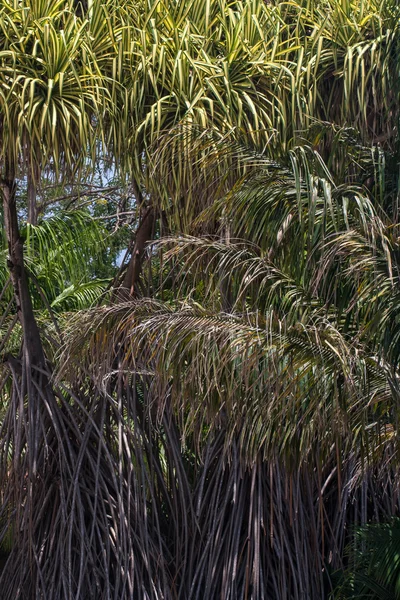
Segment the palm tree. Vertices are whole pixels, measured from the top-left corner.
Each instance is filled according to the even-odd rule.
[[[397,320],[397,235],[362,187],[337,183],[313,148],[301,147],[293,151],[286,167],[258,156],[256,169],[241,188],[202,216],[214,223],[221,210],[231,226],[231,238],[180,236],[159,241],[165,261],[153,268],[163,270],[161,294],[167,301],[145,299],[92,310],[71,323],[71,341],[64,354],[64,374],[75,379],[80,367],[82,380],[117,398],[126,398],[124,429],[134,439],[134,464],[141,464],[148,478],[142,484],[151,502],[145,509],[147,516],[143,540],[154,535],[167,563],[169,598],[225,597],[322,598],[330,587],[322,572],[342,567],[349,524],[387,517],[398,510],[395,400],[399,390],[396,376]],[[227,315],[221,290],[227,281],[232,305]],[[109,378],[117,359],[120,365],[117,381]]]

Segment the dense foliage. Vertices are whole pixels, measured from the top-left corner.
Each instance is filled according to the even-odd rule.
[[[399,496],[398,421],[400,333],[399,139],[398,134],[400,78],[399,11],[396,0],[270,0],[114,0],[83,2],[64,0],[0,0],[0,155],[4,250],[0,256],[1,320],[0,542],[6,555],[0,578],[3,597],[21,599],[43,598],[289,600],[341,597],[389,597],[398,591],[398,532]]]

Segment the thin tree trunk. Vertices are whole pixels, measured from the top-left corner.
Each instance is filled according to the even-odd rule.
[[[137,293],[137,289],[140,276],[142,269],[146,243],[152,239],[154,223],[155,221],[153,206],[150,206],[143,212],[140,223],[136,232],[135,242],[131,257],[122,285],[122,290],[130,296],[135,296]]]
[[[30,365],[45,368],[45,359],[38,326],[34,315],[32,302],[29,291],[28,285],[28,281],[23,259],[23,241],[19,232],[16,202],[16,188],[15,177],[9,175],[2,179],[0,185],[3,198],[4,221],[9,253],[8,260],[8,265],[14,290],[15,297],[18,316],[23,330],[25,350],[29,359]]]
[[[33,225],[37,225],[38,213],[38,209],[36,200],[37,190],[37,181],[35,178],[35,174],[33,174],[31,168],[29,168],[27,178],[27,195],[28,213],[28,217],[27,222]]]

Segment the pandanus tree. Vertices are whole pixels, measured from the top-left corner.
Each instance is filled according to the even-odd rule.
[[[23,322],[25,351],[32,366],[45,367],[40,339],[32,309],[23,257],[23,242],[19,228],[16,199],[18,178],[27,177],[31,182],[44,167],[52,166],[56,173],[77,170],[79,162],[86,159],[88,147],[94,145],[95,135],[95,121],[100,122],[103,107],[99,103],[104,94],[97,66],[91,54],[84,23],[77,21],[72,7],[65,3],[34,3],[4,3],[1,7],[1,146],[2,190],[5,231],[8,244],[10,272],[19,314]]]
[[[263,3],[195,1],[184,3],[173,1],[133,3],[143,9],[137,10],[123,36],[126,55],[123,92],[127,97],[118,103],[124,108],[121,114],[125,125],[112,135],[116,145],[129,143],[126,168],[131,172],[141,214],[135,238],[131,261],[122,281],[122,287],[134,294],[138,292],[145,242],[161,229],[186,228],[207,198],[216,195],[230,173],[228,188],[235,179],[234,172],[238,165],[229,160],[223,167],[220,156],[218,172],[212,173],[198,166],[198,158],[208,150],[200,149],[196,141],[200,132],[212,132],[208,153],[218,147],[218,140],[226,136],[251,140],[257,145],[266,146],[274,135],[274,115],[280,111],[280,100],[267,85],[263,85],[264,72],[261,62],[267,56],[273,60],[269,41],[264,40],[264,27],[272,36],[273,24],[269,24]],[[196,196],[202,188],[202,199]],[[155,181],[154,172],[161,174]]]
[[[2,2],[0,9],[0,134],[1,186],[5,235],[7,241],[10,278],[5,287],[12,285],[14,300],[8,306],[8,311],[15,309],[22,329],[23,338],[20,352],[16,356],[8,354],[3,358],[6,370],[3,386],[7,397],[8,411],[3,422],[2,469],[3,519],[5,514],[16,524],[13,553],[3,573],[3,592],[8,597],[36,597],[48,594],[61,598],[71,587],[71,577],[79,588],[83,581],[76,582],[73,570],[50,573],[51,536],[45,519],[37,530],[34,514],[40,507],[50,515],[58,504],[47,503],[52,498],[59,498],[59,518],[55,520],[65,535],[68,519],[67,490],[53,486],[65,467],[71,476],[78,458],[68,441],[79,435],[70,433],[66,409],[70,397],[51,384],[51,369],[46,357],[30,293],[17,205],[17,183],[25,177],[33,190],[43,169],[51,170],[56,178],[76,175],[83,163],[92,157],[99,144],[98,130],[110,98],[92,48],[88,21],[76,15],[72,2]],[[6,310],[2,317],[2,325],[8,314]],[[37,485],[41,479],[45,486]]]
[[[276,160],[295,144],[296,136],[304,137],[317,147],[333,171],[344,163],[334,130],[348,124],[360,132],[362,143],[379,143],[390,149],[396,132],[396,60],[397,52],[396,5],[392,2],[292,2],[201,2],[195,0],[185,3],[172,1],[143,4],[143,10],[137,11],[129,33],[131,44],[125,71],[124,127],[121,131],[128,132],[130,151],[127,155],[142,212],[135,249],[124,280],[125,289],[133,289],[139,284],[144,242],[157,231],[179,230],[188,232],[196,216],[204,207],[233,186],[244,174],[246,167],[239,159],[240,153],[225,153],[227,137],[234,144],[250,145]],[[210,158],[205,169],[201,167],[207,152]],[[159,210],[164,217],[155,224]],[[199,131],[204,137],[199,144]]]

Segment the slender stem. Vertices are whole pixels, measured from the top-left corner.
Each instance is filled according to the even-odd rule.
[[[19,231],[17,210],[16,203],[16,185],[15,178],[11,175],[7,176],[0,181],[0,187],[3,198],[4,220],[9,253],[8,260],[8,265],[13,286],[18,317],[23,329],[25,350],[30,360],[30,365],[45,368],[45,360],[43,348],[37,323],[34,315],[31,297],[29,292],[27,275],[25,270],[23,256],[23,240],[20,235]]]
[[[28,223],[35,225],[37,224],[38,214],[38,209],[36,200],[37,186],[37,180],[32,172],[32,168],[29,168],[27,178],[27,193],[28,215]]]
[[[137,292],[138,283],[142,268],[146,243],[152,239],[153,229],[155,220],[153,207],[149,206],[144,212],[139,226],[136,233],[135,242],[131,257],[124,279],[122,286],[123,289],[128,291],[130,296],[134,296]]]

